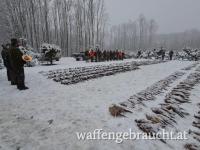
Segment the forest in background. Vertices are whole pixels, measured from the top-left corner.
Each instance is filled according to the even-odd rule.
[[[3,43],[8,42],[11,37],[22,37],[27,39],[29,44],[38,52],[42,43],[50,43],[59,45],[63,51],[63,56],[71,56],[72,53],[81,51],[98,46],[102,49],[118,49],[136,51],[139,49],[146,50],[163,47],[167,49],[180,50],[185,47],[200,48],[200,31],[193,29],[181,33],[163,34],[159,34],[158,31],[159,26],[154,19],[149,19],[142,15],[137,18],[133,18],[133,20],[119,25],[109,26],[109,15],[106,10],[105,1],[103,0],[0,0],[1,5],[0,8],[0,42]]]
[[[86,49],[98,44],[102,47],[104,47],[105,28],[106,24],[107,15],[105,13],[105,7],[104,0],[1,0],[2,8],[0,14],[2,22],[1,21],[1,26],[6,27],[6,30],[3,30],[4,34],[2,35],[6,35],[5,39],[9,37],[22,37],[27,39],[30,45],[37,49],[40,47],[41,43],[51,43],[59,45],[63,50],[63,55],[68,57],[71,53],[85,50]]]

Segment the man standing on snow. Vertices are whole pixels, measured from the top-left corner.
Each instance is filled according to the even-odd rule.
[[[162,60],[166,59],[165,58],[165,50],[163,49],[161,49],[161,52]]]
[[[140,58],[140,57],[142,53],[140,49],[137,53],[137,56],[135,57],[139,58]]]
[[[172,49],[169,53],[170,60],[174,59],[173,58],[174,53]]]
[[[1,53],[4,64],[5,68],[6,66],[7,71],[7,75],[8,81],[11,81],[11,66],[9,56],[9,44],[5,45],[7,46],[2,45],[3,49]],[[13,84],[12,81],[11,84]]]
[[[17,88],[20,90],[26,90],[29,88],[25,86],[25,81],[24,83],[25,78],[24,69],[24,64],[26,63],[22,58],[23,54],[20,50],[19,48],[18,41],[17,39],[11,39],[10,56],[11,61],[11,65],[13,69],[14,73],[16,76]]]

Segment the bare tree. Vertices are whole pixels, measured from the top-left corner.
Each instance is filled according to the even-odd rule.
[[[2,4],[5,6],[5,10],[1,9],[0,15],[4,21],[8,24],[8,28],[11,32],[12,36],[18,37],[22,37],[26,38],[33,47],[38,50],[42,42],[53,43],[60,45],[63,50],[63,56],[70,56],[74,52],[83,51],[91,46],[94,47],[96,43],[100,44],[103,46],[105,34],[106,23],[105,7],[104,0],[78,0],[76,1],[70,0],[16,0],[1,0]],[[0,24],[3,25],[3,23]]]

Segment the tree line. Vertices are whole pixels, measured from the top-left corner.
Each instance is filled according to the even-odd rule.
[[[59,45],[63,50],[63,56],[70,56],[74,52],[78,52],[97,45],[103,47],[104,43],[105,30],[107,18],[104,0],[0,0],[2,9],[0,15],[5,22],[1,22],[1,26],[6,26],[9,28],[7,29],[9,36],[21,37],[26,38],[29,42],[37,51],[43,42],[49,43],[53,43]]]
[[[200,31],[196,29],[190,29],[192,30],[187,30],[183,32],[175,33],[165,34],[161,34],[157,35],[157,40],[156,38],[157,44],[158,45],[164,47],[168,48],[166,49],[174,50],[178,51],[184,49],[200,49]]]
[[[158,26],[155,20],[154,19],[148,20],[144,15],[140,15],[138,19],[134,21],[129,21],[128,23],[124,23],[119,25],[112,26],[110,30],[109,43],[108,47],[109,47],[112,49],[116,49],[118,48],[126,50],[136,50],[140,49],[145,50],[143,49],[151,48],[155,47],[156,41],[155,42]]]
[[[196,29],[193,29],[177,33],[161,34],[158,33],[158,31],[159,27],[157,22],[153,19],[147,19],[144,15],[140,15],[135,21],[129,21],[129,22],[117,25],[111,26],[110,31],[108,38],[107,48],[112,49],[120,49],[133,51],[144,50],[149,50],[165,48],[165,49],[179,51],[185,48],[198,49],[200,49],[200,31]]]
[[[185,47],[198,48],[200,47],[200,31],[196,30],[189,30],[181,33],[163,34],[158,34],[158,23],[153,19],[147,19],[144,15],[140,15],[136,20],[127,22],[122,24],[109,27],[108,24],[108,15],[106,12],[105,0],[0,0],[0,42],[2,43],[13,37],[19,37],[26,38],[29,44],[38,52],[42,43],[49,43],[59,45],[63,51],[63,56],[71,56],[72,53],[88,50],[90,48],[94,48],[98,45],[100,49],[114,50],[118,49],[135,51],[142,50],[151,50],[151,49],[163,47],[167,49],[180,50]]]

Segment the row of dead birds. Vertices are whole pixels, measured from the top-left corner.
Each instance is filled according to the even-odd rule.
[[[106,76],[114,75],[115,74],[130,71],[134,70],[139,69],[138,66],[143,65],[147,65],[160,63],[163,61],[142,61],[140,62],[130,62],[118,63],[107,65],[102,65],[85,67],[81,67],[65,69],[61,69],[50,71],[46,73],[42,73],[43,75],[48,76],[48,79],[52,79],[57,82],[61,82],[61,84],[65,84],[66,85],[78,83],[83,81],[101,77]]]
[[[68,73],[70,73],[68,74],[82,72],[93,71],[95,69],[99,69],[103,67],[106,68],[114,67],[115,66],[119,66],[132,65],[137,66],[148,65],[160,63],[163,61],[158,61],[154,60],[156,61],[139,61],[141,62],[134,61],[130,62],[116,63],[111,64],[107,65],[99,65],[93,66],[83,67],[79,67],[64,69],[59,69],[53,70],[46,72],[39,72],[45,76],[48,76],[48,78],[53,78],[57,76],[58,75]]]
[[[193,139],[197,141],[196,142],[200,143],[200,112],[199,110],[198,113],[194,115],[195,122],[194,120],[192,124],[192,125],[195,129],[196,127],[196,130],[191,130],[190,128],[189,133],[189,134],[193,136]],[[199,150],[200,148],[200,144],[192,143],[188,144],[187,144],[184,146],[186,150]],[[200,104],[200,103],[196,104],[198,105],[200,111]]]
[[[165,99],[164,104],[160,104],[160,108],[151,108],[151,109],[154,114],[155,115],[150,115],[146,114],[146,119],[143,119],[135,120],[139,129],[151,136],[155,135],[161,128],[166,128],[166,126],[170,126],[175,127],[176,122],[177,123],[175,118],[177,115],[183,118],[190,114],[180,107],[180,104],[189,102],[190,93],[194,86],[200,83],[200,72],[196,72],[189,75],[186,80],[185,80],[179,84],[174,88],[172,90],[169,94],[166,95]],[[115,105],[109,108],[110,114],[116,117],[117,116],[124,116],[124,113],[131,112],[130,110],[126,109],[130,101],[127,103],[122,103],[120,107]],[[149,95],[150,91],[145,93],[143,92],[140,93],[139,94],[141,97],[141,93],[143,93],[144,99],[145,100],[153,100],[155,95],[154,94],[159,94],[159,92],[154,92],[156,93]],[[187,144],[183,147],[188,150],[199,150],[200,148],[195,144]],[[199,110],[198,115],[193,116],[199,121],[197,122],[193,122],[193,126],[198,127],[196,128],[200,129],[200,112]],[[195,131],[190,131],[189,134],[194,134],[195,136],[194,138],[200,142],[200,133]],[[184,75],[184,73],[180,72],[176,74],[176,78],[172,80],[174,80],[179,77]],[[166,143],[166,141],[161,139],[162,143]],[[133,103],[131,100],[131,105],[133,105]],[[153,88],[149,88],[147,89],[151,89]],[[199,106],[200,108],[200,103]]]
[[[177,85],[177,87],[173,88],[173,89],[170,93],[166,95],[165,102],[168,104],[173,104],[188,103],[190,102],[189,98],[190,94],[190,92],[193,88],[195,85],[200,83],[200,73],[196,72],[191,74],[190,74],[186,80]]]
[[[65,69],[61,69],[53,70],[46,72],[41,72],[44,76],[48,76],[49,79],[58,77],[63,74],[69,75],[72,74],[76,74],[80,73],[89,72],[96,70],[102,69],[103,68],[108,69],[112,67],[125,66],[129,65],[130,66],[136,66],[149,65],[154,64],[161,63],[161,61],[143,61],[139,62],[134,61],[130,62],[116,63],[115,63],[107,65],[100,65],[84,67],[78,67]]]
[[[161,129],[165,128],[168,126],[175,127],[176,121],[175,117],[178,115],[180,117],[184,118],[190,114],[184,109],[179,106],[183,103],[189,102],[189,100],[190,92],[195,85],[200,83],[200,73],[195,72],[195,73],[190,74],[187,78],[187,79],[182,82],[174,88],[173,88],[171,92],[167,95],[163,104],[162,105],[161,103],[159,108],[151,108],[151,109],[154,114],[155,115],[152,115],[146,114],[146,119],[135,120],[139,129],[146,133],[150,134],[155,133]],[[185,145],[185,149],[192,150],[197,150],[199,149],[194,147],[196,147],[196,145],[188,144],[189,145]],[[193,126],[200,128],[200,121],[199,119],[199,122],[193,122]],[[197,134],[197,132],[191,131],[191,133],[196,134]],[[200,116],[196,116],[194,117],[200,119],[200,117]],[[161,141],[165,143],[165,142],[166,141],[162,140]]]
[[[57,82],[61,82],[61,84],[66,84],[64,85],[72,84],[80,82],[87,80],[98,78],[100,77],[113,75],[119,73],[130,71],[138,69],[140,69],[136,66],[128,65],[124,65],[122,66],[112,66],[104,68],[104,67],[98,69],[94,69],[91,71],[86,71],[73,74],[69,75],[63,75],[60,77],[54,78],[53,80]]]
[[[109,106],[109,111],[111,114],[111,115],[115,117],[120,116],[124,116],[124,113],[128,112],[132,112],[127,108],[132,108],[134,103],[135,105],[136,103],[137,102],[130,101],[131,100],[130,99],[134,100],[132,99],[136,98],[135,101],[140,101],[139,103],[141,103],[141,100],[144,101],[151,100],[155,100],[156,97],[155,96],[163,92],[166,88],[167,87],[177,79],[183,76],[186,73],[181,72],[177,72],[168,77],[156,83],[152,86],[141,92],[133,96],[129,99],[129,101],[127,102],[120,103],[120,106],[114,105],[110,107]],[[131,102],[131,106],[127,105]],[[156,110],[154,109],[153,109],[154,111]],[[158,108],[157,111],[159,111]]]
[[[154,135],[162,129],[166,128],[168,126],[175,127],[176,122],[177,124],[175,117],[177,113],[180,117],[186,117],[184,116],[189,115],[185,110],[177,105],[165,104],[161,104],[161,107],[159,108],[151,108],[151,109],[154,114],[146,114],[146,119],[142,119],[136,120],[134,121],[136,122],[139,129],[145,133],[149,134],[150,135]],[[161,139],[162,142],[165,143],[167,142]]]
[[[169,125],[173,127],[176,123],[175,116],[177,115],[183,118],[190,114],[180,107],[180,104],[189,102],[190,93],[194,86],[200,83],[200,75],[199,71],[194,73],[190,74],[184,82],[182,82],[169,93],[165,98],[165,103],[163,104],[159,104],[162,106],[159,108],[151,108],[152,112],[156,115],[146,115],[146,119],[135,120],[139,129],[148,134],[151,135],[154,133],[158,132],[160,128],[165,128]],[[200,145],[198,145],[193,143],[191,144],[187,144],[183,147],[188,150],[198,150],[200,149]],[[198,120],[193,122],[193,126],[199,129],[200,129],[200,112],[199,110],[198,115],[194,115],[194,119]],[[200,141],[200,132],[190,130],[189,133],[195,135],[193,136],[199,143]],[[162,140],[161,139],[162,142],[166,143],[166,141]],[[199,107],[200,109],[200,105],[199,103]]]
[[[162,94],[161,93],[165,90],[166,90],[167,87],[175,81],[184,75],[186,74],[183,72],[175,72],[175,73],[162,80],[159,81],[150,87],[149,87],[143,91],[136,94],[132,96],[128,99],[128,101],[120,103],[120,105],[124,107],[128,107],[132,108],[135,107],[136,104],[139,104],[146,105],[142,102],[147,101],[151,101],[156,99],[156,95]]]

